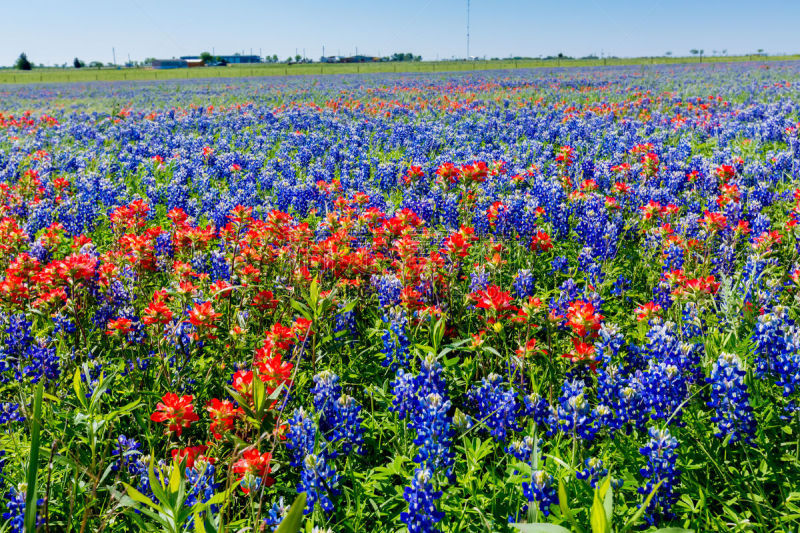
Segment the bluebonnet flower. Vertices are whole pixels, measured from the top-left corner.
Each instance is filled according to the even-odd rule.
[[[524,463],[531,464],[533,461],[533,456],[534,450],[537,444],[533,437],[527,435],[520,440],[515,440],[506,446],[505,451]],[[540,448],[543,443],[543,439],[538,439],[538,445]]]
[[[534,279],[531,271],[527,269],[523,269],[518,271],[514,278],[513,285],[513,290],[516,297],[523,299],[533,295],[534,293]]]
[[[620,275],[614,283],[610,291],[610,295],[617,297],[621,297],[625,295],[631,285],[632,281],[624,276]]]
[[[562,256],[556,256],[551,262],[551,270],[553,274],[558,273],[556,272],[565,273],[568,271],[569,265],[567,258]]]
[[[746,374],[741,361],[737,355],[728,353],[722,353],[712,367],[711,374],[707,381],[711,386],[711,399],[706,404],[716,410],[716,414],[712,417],[712,421],[718,424],[717,438],[723,438],[730,437],[730,442],[734,443],[741,439],[750,443],[756,428],[756,423],[749,400],[749,394],[743,378]]]
[[[2,426],[16,421],[21,422],[26,420],[20,410],[20,406],[18,403],[6,402],[0,402],[0,426]]]
[[[341,393],[341,387],[338,383],[339,377],[326,369],[314,377],[315,386],[311,391],[314,396],[314,405],[319,417],[319,427],[330,443],[341,442],[341,453],[348,455],[354,448],[359,454],[363,443],[363,429],[361,425],[361,419],[359,415],[361,408],[352,397]],[[328,450],[328,454],[335,457],[337,453],[332,450]]]
[[[397,372],[395,380],[391,382],[391,386],[393,395],[392,409],[396,412],[401,419],[414,412],[417,407],[417,397],[416,393],[417,383],[417,378],[409,372],[407,372],[401,368]]]
[[[419,448],[413,461],[433,471],[440,467],[444,467],[449,473],[454,461],[454,457],[451,446],[454,433],[448,411],[451,405],[449,400],[445,400],[440,394],[434,392],[418,399],[418,408],[409,425],[417,434],[414,442]]]
[[[582,470],[576,472],[576,479],[588,480],[591,487],[596,489],[597,482],[603,479],[608,473],[608,469],[604,467],[602,460],[596,457],[588,457],[584,463],[586,467]],[[612,480],[612,486],[619,487],[622,485],[622,480]]]
[[[562,394],[558,401],[558,407],[553,410],[548,421],[550,426],[548,434],[552,435],[557,431],[573,434],[573,438],[580,438],[586,440],[592,440],[597,430],[591,416],[591,408],[585,394],[583,381],[575,379],[575,380],[565,382],[562,386]]]
[[[676,468],[678,443],[677,439],[671,435],[668,429],[659,429],[651,426],[648,431],[650,439],[646,445],[640,448],[640,453],[647,459],[647,463],[640,471],[641,475],[648,480],[643,487],[639,487],[638,492],[645,497],[650,494],[658,483],[662,482],[649,504],[645,515],[647,522],[651,525],[657,525],[663,521],[672,519],[674,515],[671,511],[672,505],[677,501],[678,495],[675,490],[680,478],[680,470]]]
[[[683,410],[682,404],[689,394],[689,382],[681,369],[677,365],[650,360],[648,370],[641,374],[641,382],[644,386],[643,390],[648,402],[648,409],[651,413],[651,420],[666,420],[671,418],[679,423]]]
[[[52,319],[54,324],[54,329],[53,331],[54,335],[70,335],[75,333],[76,327],[73,320],[69,317],[61,313],[57,313],[59,314],[54,315]]]
[[[305,456],[303,463],[303,469],[301,473],[300,482],[297,487],[297,492],[305,492],[307,496],[307,504],[303,514],[308,514],[313,511],[315,505],[318,501],[322,509],[329,513],[334,510],[333,502],[331,498],[339,494],[338,483],[339,476],[332,464],[330,459],[324,452],[319,454],[311,453]]]
[[[425,468],[418,468],[413,475],[410,486],[404,489],[404,499],[409,503],[409,510],[401,513],[401,519],[406,525],[410,533],[432,533],[437,531],[436,524],[444,517],[444,513],[437,509],[436,502],[441,496],[441,491],[435,491],[432,482],[433,473]]]
[[[123,468],[129,473],[134,473],[138,472],[138,468],[137,459],[142,455],[140,443],[135,440],[124,435],[120,435],[117,439],[117,445],[112,451],[112,456],[117,457],[117,461],[113,464],[112,469],[117,471]]]
[[[548,402],[538,393],[531,393],[523,397],[524,409],[525,416],[531,417],[536,424],[541,426],[547,423],[551,408]]]
[[[381,276],[372,276],[372,284],[376,289],[380,305],[385,308],[394,306],[400,303],[400,297],[403,287],[402,283],[398,277],[393,275],[385,275]]]
[[[335,334],[340,333],[345,333],[341,337],[342,339],[355,340],[358,338],[358,332],[356,326],[356,317],[354,309],[344,311],[345,305],[341,304],[336,314],[334,320],[334,326],[333,330]]]
[[[490,374],[468,392],[468,400],[473,407],[474,414],[488,430],[492,437],[499,441],[505,441],[510,431],[517,431],[521,429],[518,420],[522,410],[517,399],[516,392],[510,387],[504,388],[502,377],[496,374]]]
[[[362,420],[359,414],[362,408],[352,397],[343,393],[336,401],[332,420],[330,421],[332,428],[331,442],[341,442],[341,453],[348,456],[353,450],[357,453],[361,453],[363,444],[363,433]]]
[[[538,503],[540,511],[547,517],[550,513],[550,506],[558,503],[558,498],[556,489],[554,485],[552,476],[543,470],[533,470],[530,482],[526,481],[522,483],[522,487],[523,493],[529,502],[534,502]]]
[[[294,451],[290,462],[291,466],[298,468],[302,467],[305,456],[314,452],[315,447],[317,427],[315,422],[302,407],[295,410],[292,416],[288,421],[289,429],[287,435],[287,448]]]
[[[604,322],[598,332],[598,339],[595,343],[595,348],[596,360],[607,364],[616,359],[622,349],[625,345],[625,339],[618,327],[612,324]]]
[[[6,495],[6,512],[2,513],[3,520],[8,522],[9,531],[13,533],[24,533],[25,529],[24,521],[25,519],[26,497],[27,487],[24,483],[15,488],[12,487]],[[37,517],[36,522],[37,526],[43,524],[43,519],[39,516],[37,511]],[[36,502],[37,508],[44,504],[44,500],[39,498]]]
[[[784,398],[790,398],[784,408],[788,411],[800,411],[800,406],[797,401],[796,393],[800,387],[800,327],[791,324],[786,330],[781,341],[778,345],[780,352],[775,358],[773,370],[776,380],[776,384],[782,389]]]
[[[757,357],[755,362],[757,375],[762,376],[775,370],[778,357],[787,352],[786,337],[784,331],[787,324],[785,308],[775,307],[772,311],[759,315],[751,338],[754,343],[754,351]]]
[[[341,394],[341,387],[338,382],[340,377],[328,370],[324,370],[313,377],[315,385],[311,390],[313,397],[313,402],[315,409],[320,415],[320,425],[324,432],[330,430],[336,401]]]
[[[481,290],[485,290],[489,285],[489,273],[483,268],[479,268],[474,272],[470,274],[470,279],[469,292],[475,292]]]
[[[383,321],[388,327],[383,331],[382,338],[384,359],[381,365],[394,369],[408,366],[409,352],[410,342],[407,336],[406,329],[408,323],[408,319],[405,312],[400,308],[396,308],[383,316]]]
[[[44,338],[40,338],[26,350],[27,363],[22,370],[24,376],[30,378],[32,383],[37,383],[40,379],[44,378],[46,382],[51,382],[57,379],[60,375],[60,360],[57,354],[53,343]]]
[[[271,531],[275,531],[287,514],[289,509],[289,505],[285,504],[283,497],[280,497],[278,501],[274,503],[269,510],[268,515],[264,520],[264,525],[270,528]]]

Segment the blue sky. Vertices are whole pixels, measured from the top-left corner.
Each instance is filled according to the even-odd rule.
[[[33,62],[49,65],[70,62],[76,56],[86,61],[111,62],[113,46],[118,62],[154,57],[167,58],[215,50],[218,54],[235,52],[277,54],[282,60],[298,51],[318,60],[324,45],[326,55],[362,53],[388,55],[394,51],[412,52],[427,59],[465,57],[466,0],[407,0],[400,2],[376,0],[215,1],[155,0],[0,0],[0,65],[10,65],[23,50]],[[793,0],[594,0],[471,0],[471,55],[490,57],[534,56],[562,53],[574,56],[593,54],[625,56],[660,55],[668,51],[685,56],[693,48],[737,54],[763,49],[769,53],[800,53],[800,2]]]

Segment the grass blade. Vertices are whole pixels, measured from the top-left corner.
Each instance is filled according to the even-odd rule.
[[[43,381],[40,380],[35,391],[31,435],[29,462],[26,480],[27,484],[26,495],[26,502],[24,523],[26,533],[31,533],[35,532],[36,526],[37,504],[36,506],[37,479],[40,445],[40,426],[42,406],[43,390]]]

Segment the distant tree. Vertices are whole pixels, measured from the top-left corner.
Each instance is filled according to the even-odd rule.
[[[202,61],[204,65],[211,63],[214,59],[214,58],[211,53],[210,53],[206,51],[200,54],[200,58]]]
[[[671,56],[672,54],[672,52],[670,51],[668,51],[666,52],[665,53],[666,56]]]
[[[764,53],[764,49],[758,49],[757,51],[758,55],[763,55]]]
[[[85,67],[85,63],[79,59],[80,58],[75,57],[73,63],[73,67],[76,68],[81,68]]]
[[[33,66],[31,62],[28,59],[24,51],[15,62],[15,68],[21,70],[25,70],[27,71],[32,70]]]
[[[273,54],[271,58],[271,59],[273,63],[277,63],[279,60],[277,54]]]
[[[691,49],[690,52],[692,55],[697,55],[699,52],[699,50],[697,49]]]
[[[99,61],[92,61],[91,63],[90,61],[89,67],[99,69],[103,67],[103,63]]]
[[[294,58],[295,62],[301,62],[299,61],[303,58],[302,57],[300,54],[296,54]]]

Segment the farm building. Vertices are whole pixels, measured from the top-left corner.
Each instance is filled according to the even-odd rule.
[[[261,63],[262,61],[260,56],[254,55],[244,55],[236,54],[232,55],[220,55],[216,57],[230,64],[244,64]]]
[[[378,57],[368,56],[362,55],[354,55],[356,56],[341,57],[339,62],[344,63],[356,63],[379,62],[381,59]]]
[[[186,68],[189,66],[187,61],[182,59],[154,59],[151,64],[152,68],[157,69],[165,69]]]

